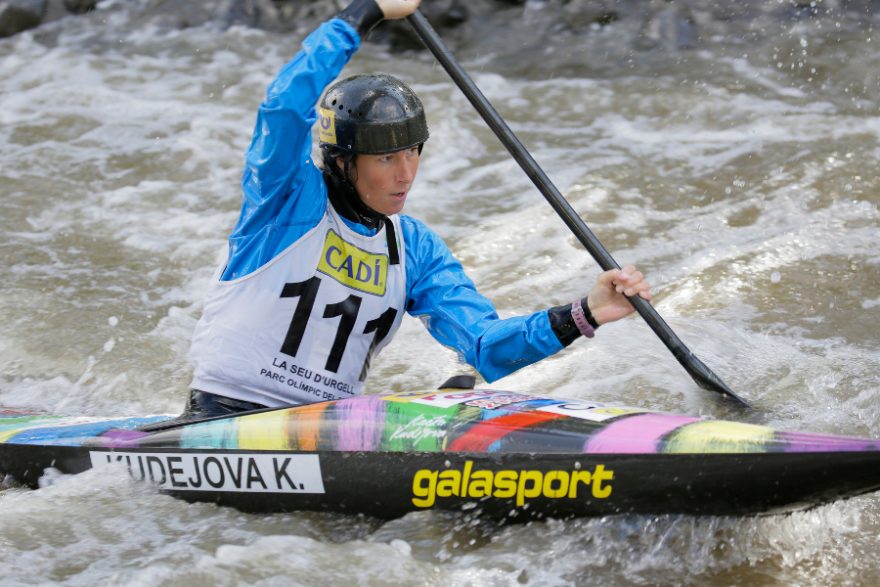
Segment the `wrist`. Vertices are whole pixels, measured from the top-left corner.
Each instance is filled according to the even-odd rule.
[[[550,323],[552,329],[557,338],[564,347],[568,346],[573,342],[582,336],[587,336],[578,326],[575,322],[574,314],[583,312],[583,318],[586,324],[584,331],[593,332],[597,329],[599,325],[591,314],[585,298],[574,303],[561,306],[553,307],[547,310]]]
[[[607,312],[605,306],[600,306],[598,312],[594,314],[590,305],[588,296],[581,300],[585,312],[590,318],[591,325],[593,325],[594,329],[609,321],[606,316]]]
[[[585,316],[588,322],[594,330],[599,328],[601,324],[595,317],[592,313],[589,305],[589,301],[588,296],[579,300],[585,313]]]
[[[583,298],[573,302],[571,306],[571,313],[573,321],[581,335],[590,338],[594,337],[595,331],[600,326],[591,313],[587,299]]]
[[[339,13],[338,17],[347,22],[357,30],[362,39],[366,37],[372,29],[384,19],[384,15],[376,0],[355,0]]]

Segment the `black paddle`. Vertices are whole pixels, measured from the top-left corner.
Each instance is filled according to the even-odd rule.
[[[619,269],[620,267],[590,229],[562,195],[472,80],[459,64],[423,15],[417,10],[407,18],[414,30],[489,126],[561,218],[594,258],[603,270]],[[669,349],[698,385],[706,389],[725,395],[750,408],[749,403],[731,390],[718,376],[695,356],[677,336],[650,303],[636,296],[628,298],[637,311]]]

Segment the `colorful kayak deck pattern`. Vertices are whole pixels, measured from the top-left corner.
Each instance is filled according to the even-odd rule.
[[[779,431],[763,426],[570,401],[490,390],[442,390],[438,391],[364,396],[190,424],[152,433],[138,430],[141,426],[167,420],[167,416],[112,419],[25,415],[0,411],[0,443],[39,445],[88,446],[117,449],[140,448],[223,449],[232,450],[499,453],[616,454],[714,454],[834,452],[879,451],[880,441],[828,435]]]
[[[168,419],[168,416],[160,416],[132,418],[69,417],[48,415],[21,414],[0,407],[0,444],[16,444],[70,446],[81,446],[91,439],[120,430],[132,430],[138,427]],[[142,437],[143,433],[136,433],[138,437]]]

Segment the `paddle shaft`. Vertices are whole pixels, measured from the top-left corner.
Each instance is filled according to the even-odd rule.
[[[418,10],[407,18],[414,30],[489,126],[569,228],[593,257],[603,270],[620,269],[619,265],[560,192],[465,71],[459,64],[423,15]],[[710,369],[699,360],[678,337],[648,301],[636,296],[628,298],[636,310],[696,382],[703,388],[726,395],[746,406],[748,402],[736,394]]]

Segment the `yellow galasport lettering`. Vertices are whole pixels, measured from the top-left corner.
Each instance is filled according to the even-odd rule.
[[[473,469],[473,462],[468,460],[461,469],[449,468],[442,470],[421,469],[414,474],[412,488],[412,503],[418,508],[430,508],[440,499],[451,497],[479,499],[491,496],[500,499],[513,499],[518,507],[523,507],[532,499],[540,498],[553,499],[578,499],[579,488],[588,491],[591,498],[606,499],[611,496],[614,472],[600,463],[591,470],[495,470]]]
[[[318,108],[318,133],[320,141],[336,145],[337,143],[335,124],[335,113],[331,110],[322,108]]]
[[[350,288],[363,292],[379,296],[385,294],[388,266],[388,255],[369,253],[347,242],[330,229],[327,234],[318,268],[319,271],[329,276]]]

